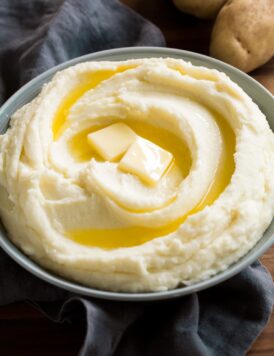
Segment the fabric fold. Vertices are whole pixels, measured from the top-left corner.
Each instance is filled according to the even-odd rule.
[[[86,323],[86,333],[85,340],[80,353],[81,356],[93,355],[104,356],[110,355],[119,356],[134,356],[165,355],[176,356],[180,355],[203,356],[219,356],[244,355],[268,321],[273,306],[274,290],[273,284],[270,274],[259,262],[255,262],[241,273],[214,287],[191,295],[172,300],[153,302],[124,302],[106,301],[73,296],[63,302],[49,303],[31,303],[48,317],[57,322],[67,322],[71,323],[81,321]]]
[[[79,56],[93,52],[114,48],[132,46],[165,46],[165,40],[159,29],[126,6],[115,0],[33,0],[29,1],[15,0],[2,0],[0,6],[0,49],[1,75],[3,83],[0,92],[0,104],[21,86],[31,79],[48,69],[60,63]]]

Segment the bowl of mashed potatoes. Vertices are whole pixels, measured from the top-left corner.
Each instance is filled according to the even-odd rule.
[[[126,300],[146,300],[170,298],[207,288],[236,274],[255,260],[273,243],[274,173],[273,96],[253,79],[236,69],[217,60],[198,54],[179,50],[156,48],[126,48],[95,53],[62,64],[47,71],[24,86],[3,105],[0,111],[0,203],[1,228],[0,245],[9,255],[30,272],[50,283],[77,293],[103,298]]]

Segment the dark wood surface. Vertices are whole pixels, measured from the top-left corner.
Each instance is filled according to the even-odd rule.
[[[0,307],[0,355],[7,356],[42,356],[46,355],[57,356],[73,356],[77,355],[84,337],[85,325],[78,323],[72,325],[68,324],[57,324],[45,318],[42,314],[26,303],[18,303],[3,307]],[[208,47],[212,25],[212,22],[200,20],[194,18],[180,13],[172,4],[171,0],[122,0],[128,5],[160,27],[166,38],[168,47],[180,48],[206,54],[208,54]],[[267,326],[251,348],[247,356],[274,356],[274,314]],[[274,59],[252,73],[252,76],[266,87],[274,94]],[[261,259],[263,263],[267,266],[274,277],[274,246]]]

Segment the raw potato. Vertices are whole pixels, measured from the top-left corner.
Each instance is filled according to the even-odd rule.
[[[173,0],[174,3],[176,7],[182,11],[196,16],[202,18],[207,18],[205,19],[214,18],[217,14],[218,12],[227,0]]]
[[[231,0],[222,8],[217,17],[212,34],[210,48],[210,55],[233,65],[246,72],[248,72],[267,62],[274,54],[274,0],[261,0],[257,1],[251,0]]]

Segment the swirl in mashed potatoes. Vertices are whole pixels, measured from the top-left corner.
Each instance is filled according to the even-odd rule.
[[[153,58],[118,62],[88,62],[79,64],[57,73],[36,98],[16,112],[11,119],[10,128],[0,138],[0,214],[12,241],[33,259],[45,267],[63,276],[89,286],[108,290],[136,292],[165,290],[204,279],[225,269],[245,254],[256,244],[273,218],[274,206],[274,137],[263,114],[246,93],[223,73],[174,59],[157,59]],[[138,135],[172,154],[173,162],[156,184],[150,186],[137,175],[120,170],[118,161],[109,161],[102,158],[88,142],[88,135],[118,122],[124,123]]]

